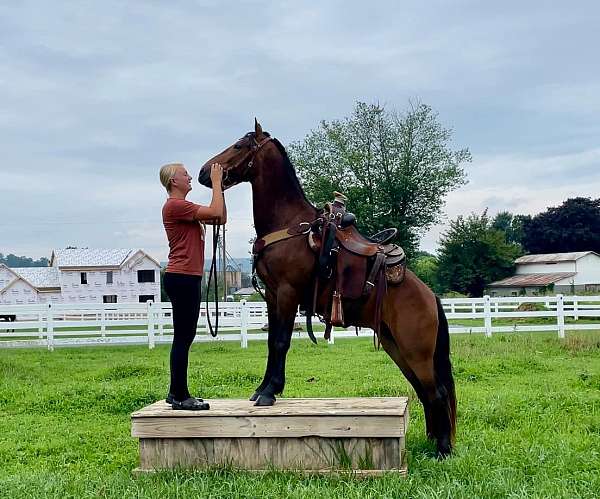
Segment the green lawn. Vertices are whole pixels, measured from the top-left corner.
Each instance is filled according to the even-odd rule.
[[[411,424],[407,440],[409,477],[403,479],[391,474],[378,479],[356,479],[349,477],[306,477],[293,473],[268,472],[265,476],[219,468],[208,472],[173,472],[135,478],[130,475],[138,456],[136,441],[130,437],[129,413],[164,396],[168,377],[168,347],[91,347],[85,348],[0,350],[0,497],[337,497],[341,498],[376,497],[600,497],[600,332],[569,334],[566,340],[559,340],[555,333],[478,335],[455,335],[451,337],[458,396],[458,429],[455,455],[441,463],[432,457],[434,449],[424,436],[422,409],[404,379],[383,351],[375,351],[371,339],[339,339],[332,347],[321,341],[316,347],[306,340],[294,340],[289,357],[286,397],[379,396],[410,395]],[[206,398],[249,396],[262,377],[266,348],[265,342],[252,342],[246,351],[235,343],[201,344],[193,346],[190,369],[193,391]]]

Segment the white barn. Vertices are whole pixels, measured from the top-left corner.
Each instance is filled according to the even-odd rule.
[[[492,296],[512,296],[541,294],[549,292],[561,293],[596,292],[600,291],[600,255],[592,251],[579,252],[527,255],[521,257],[515,260],[516,268],[515,275],[492,283],[488,287],[488,293]]]
[[[160,301],[160,265],[156,260],[141,249],[71,249],[53,250],[49,267],[10,268],[0,263],[0,304],[20,304],[53,302],[60,303],[103,303]]]

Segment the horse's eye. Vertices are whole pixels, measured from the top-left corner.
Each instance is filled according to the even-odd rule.
[[[240,150],[241,149],[241,145],[239,144],[234,144],[233,148],[237,150]]]

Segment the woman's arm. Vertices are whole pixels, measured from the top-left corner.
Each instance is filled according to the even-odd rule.
[[[226,224],[227,220],[227,210],[225,201],[223,198],[223,216],[219,217],[209,220],[204,221],[205,224],[210,225],[222,225]]]
[[[222,190],[222,168],[220,164],[216,163],[211,166],[212,196],[210,206],[199,206],[195,214],[194,219],[208,224],[215,223],[215,220],[226,220],[226,214],[224,198]]]

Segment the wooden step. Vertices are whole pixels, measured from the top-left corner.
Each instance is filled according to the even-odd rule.
[[[210,400],[211,409],[207,411],[174,411],[163,400],[132,413],[132,436],[140,439],[140,471],[176,468],[204,468],[212,466],[227,465],[250,470],[263,470],[275,468],[321,472],[325,470],[353,470],[365,475],[391,470],[404,472],[404,438],[408,423],[407,397],[387,397],[383,398],[323,398],[279,399],[272,407],[257,407],[247,400],[222,399]]]

